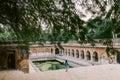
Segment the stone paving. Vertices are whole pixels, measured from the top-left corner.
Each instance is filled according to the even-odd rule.
[[[6,71],[0,71],[0,80],[25,80],[25,77],[23,72],[15,70],[8,70]]]
[[[19,71],[0,71],[0,80],[120,80],[120,65],[118,64],[107,64],[105,65],[98,65],[94,66],[82,67],[78,67],[69,69],[69,71],[67,72],[65,72],[65,69],[57,70],[53,71],[37,72],[36,72],[25,74]]]

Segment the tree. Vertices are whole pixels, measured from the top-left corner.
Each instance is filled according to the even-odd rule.
[[[34,41],[45,42],[46,40],[50,40],[53,43],[59,43],[62,41],[66,42],[71,39],[77,40],[77,41],[81,43],[84,42],[95,42],[91,39],[100,38],[107,38],[111,39],[111,36],[106,36],[109,34],[105,34],[108,32],[111,34],[112,32],[112,39],[114,35],[117,35],[118,38],[120,34],[119,30],[120,28],[119,22],[120,24],[120,15],[119,17],[120,9],[119,11],[120,5],[119,6],[120,1],[118,0],[84,0],[77,2],[70,0],[0,0],[0,22],[5,28],[0,27],[0,34],[7,30],[10,34],[14,34],[16,39],[19,41],[23,41],[28,42]],[[75,7],[75,6],[77,3],[81,3],[79,5],[83,7],[84,7],[85,10],[92,14],[92,18],[86,22],[82,20],[81,15],[87,16],[83,13],[82,14],[82,9],[78,14],[78,12]],[[49,32],[44,31],[42,30],[43,26],[47,28]],[[107,10],[107,5],[108,7],[111,3],[111,8]],[[44,34],[49,33],[51,34],[47,34],[47,36]],[[104,34],[105,36],[101,36]],[[105,22],[108,21],[108,23]],[[93,37],[90,36],[93,35]]]
[[[5,1],[0,1],[0,20],[1,20],[0,23],[4,24],[2,25],[9,25],[9,27],[7,26],[7,29],[9,29],[9,31],[15,33],[17,39],[21,40],[28,41],[28,42],[35,38],[36,35],[39,38],[41,38],[42,34],[42,25],[47,26],[47,28],[52,30],[52,34],[50,35],[52,39],[51,40],[51,41],[55,41],[59,40],[56,38],[59,34],[61,32],[68,32],[66,33],[70,35],[75,35],[77,29],[81,29],[82,27],[83,22],[75,12],[74,4],[73,4],[71,0],[36,0],[35,1],[31,0],[3,0]],[[2,27],[1,30],[3,29]]]

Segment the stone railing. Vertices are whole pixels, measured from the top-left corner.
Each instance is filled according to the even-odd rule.
[[[76,41],[70,41],[67,43],[61,43],[62,46],[73,46],[86,47],[93,47],[90,43],[82,44],[81,44]],[[116,38],[118,39],[112,39],[112,40],[113,44],[112,42],[113,47],[120,48],[120,38]],[[102,44],[103,40],[104,39],[100,40],[102,39],[96,39],[97,42],[94,47],[106,47],[106,46]],[[46,42],[45,45],[46,46],[55,46],[52,44],[50,44],[50,42]],[[39,46],[37,44],[33,46]]]
[[[33,53],[30,55],[30,59],[31,61],[35,61],[48,60],[53,60],[55,57],[55,55],[53,55],[50,53]]]
[[[69,41],[69,42],[65,44],[64,43],[61,45],[66,46],[73,46],[86,47],[93,47],[90,43],[82,44],[78,43],[75,41]],[[120,39],[119,38],[117,39],[112,39],[112,43],[113,47],[120,48]],[[99,43],[96,43],[94,47],[106,47],[106,46],[102,44],[102,40],[98,39],[95,40]]]

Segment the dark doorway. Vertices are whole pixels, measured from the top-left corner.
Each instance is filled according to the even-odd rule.
[[[98,62],[98,54],[99,53],[95,52],[93,54],[93,60],[96,62]]]
[[[74,50],[72,48],[72,57],[74,57]]]
[[[84,51],[82,49],[81,54],[81,59],[84,59]]]
[[[84,53],[81,53],[81,59],[84,59]]]
[[[53,54],[53,49],[51,49],[51,53]]]
[[[91,56],[89,51],[87,51],[86,55],[86,59],[89,60],[91,60]]]
[[[119,63],[120,65],[120,52],[118,52],[117,55],[117,63]]]
[[[57,47],[55,50],[55,54],[59,54],[59,49]]]
[[[70,49],[68,49],[68,53],[70,57]]]
[[[10,53],[9,55],[8,53],[8,68],[11,69],[15,69],[15,54],[14,53]]]
[[[79,58],[79,52],[80,51],[76,50],[76,58]]]
[[[74,57],[74,53],[72,53],[72,57]]]

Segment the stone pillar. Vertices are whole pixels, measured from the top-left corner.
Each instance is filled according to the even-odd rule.
[[[79,52],[79,59],[81,59],[81,54]]]
[[[84,60],[87,61],[86,53],[84,53]]]
[[[53,50],[53,55],[55,55],[55,47]]]
[[[102,64],[101,63],[101,57],[102,56],[98,55],[98,63]]]
[[[93,55],[92,53],[91,56],[91,62],[94,62]]]
[[[115,62],[113,63],[117,63],[117,55],[115,55]]]

